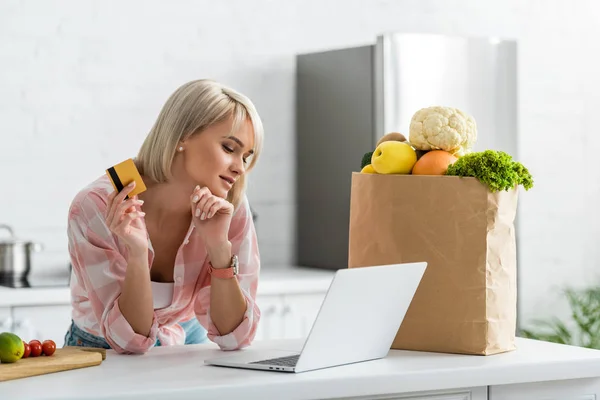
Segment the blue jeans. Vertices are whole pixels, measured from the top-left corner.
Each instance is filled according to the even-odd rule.
[[[71,325],[65,336],[65,346],[70,346],[93,347],[109,349],[111,348],[107,341],[102,337],[91,334],[82,330],[72,321]],[[196,318],[194,318],[188,321],[179,323],[186,333],[185,345],[204,343],[208,341],[207,332],[200,324]],[[160,340],[157,340],[155,346],[161,346]]]

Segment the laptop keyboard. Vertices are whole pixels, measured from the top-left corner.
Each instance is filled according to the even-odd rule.
[[[299,354],[295,355],[268,359],[249,363],[252,364],[260,364],[273,365],[282,366],[293,367],[296,365],[299,358]]]

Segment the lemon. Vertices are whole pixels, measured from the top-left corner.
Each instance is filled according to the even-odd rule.
[[[372,155],[371,164],[376,172],[380,174],[410,174],[413,167],[417,160],[416,151],[408,143],[396,141],[386,141],[379,144]]]
[[[371,174],[376,174],[376,172],[371,164],[367,164],[360,172],[362,173]]]

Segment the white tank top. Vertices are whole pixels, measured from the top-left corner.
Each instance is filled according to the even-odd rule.
[[[153,305],[155,310],[164,308],[170,306],[172,301],[174,287],[174,283],[170,282],[159,282],[151,281],[152,286],[153,300]]]

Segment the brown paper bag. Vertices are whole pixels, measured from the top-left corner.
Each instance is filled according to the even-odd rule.
[[[475,178],[446,176],[384,175],[352,173],[349,243],[349,268],[398,263],[427,261],[428,266],[391,348],[401,349],[465,354],[488,355],[514,350],[516,332],[516,247],[514,223],[517,207],[517,189],[493,193]]]

